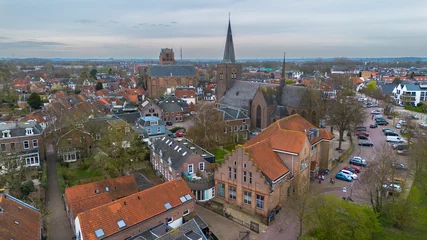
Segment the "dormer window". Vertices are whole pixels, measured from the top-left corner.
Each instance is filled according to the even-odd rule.
[[[33,129],[31,128],[26,128],[25,131],[26,131],[26,135],[33,135],[34,133],[33,134]]]
[[[7,138],[11,137],[10,130],[5,130],[3,131],[2,132],[2,136],[3,138]]]

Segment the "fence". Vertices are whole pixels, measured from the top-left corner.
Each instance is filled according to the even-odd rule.
[[[255,232],[259,234],[259,224],[255,222],[251,221],[252,222],[248,223],[233,216],[225,211],[224,206],[223,204],[211,201],[209,202],[197,202],[197,204],[198,204],[232,221]]]

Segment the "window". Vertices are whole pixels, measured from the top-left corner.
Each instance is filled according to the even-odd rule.
[[[241,132],[243,129],[243,125],[239,125],[241,126],[239,128]]]
[[[245,130],[248,130],[248,125],[245,125]]]
[[[238,126],[234,126],[234,132],[237,132],[238,130]]]
[[[215,197],[215,187],[213,187],[212,190],[212,197]]]
[[[205,170],[204,166],[204,162],[200,162],[199,165],[199,169],[200,171],[204,171]]]
[[[15,150],[15,143],[10,143],[10,146],[11,150]]]
[[[32,140],[33,148],[38,148],[38,140]]]
[[[243,168],[246,168],[247,166],[245,162],[243,165]]]
[[[194,172],[193,168],[193,164],[189,164],[188,167],[188,173],[191,174]]]
[[[252,184],[252,172],[249,172],[249,184]]]
[[[173,218],[168,218],[167,220],[168,222],[166,223],[171,224],[173,222]]]
[[[96,237],[99,238],[104,236],[105,234],[103,230],[103,229],[100,228],[100,229],[95,230]]]
[[[190,210],[188,209],[183,212],[183,216],[185,216],[189,214],[190,212]]]
[[[236,200],[236,187],[232,186],[229,186],[229,199],[234,200]]]
[[[71,144],[72,143],[72,139],[70,138],[68,138],[67,141],[68,144]]]
[[[231,167],[229,167],[228,170],[228,176],[230,180],[231,178]]]
[[[237,161],[234,161],[233,164],[235,166],[237,166]]]
[[[242,122],[245,123],[246,123],[246,119],[243,119]]]
[[[158,127],[157,130],[158,133],[161,133],[161,127]]]
[[[227,127],[225,127],[223,132],[226,133],[227,133]]]
[[[151,128],[147,128],[147,132],[150,136],[151,132]]]
[[[236,181],[237,177],[237,170],[238,169],[234,168],[234,178]]]
[[[247,191],[244,191],[244,203],[250,205],[251,205],[252,199],[252,193]]]
[[[29,149],[29,141],[25,141],[23,142],[24,148],[25,149]]]
[[[224,197],[225,197],[225,184],[221,183],[218,183],[218,195]]]
[[[117,224],[119,228],[120,229],[124,227],[126,227],[126,222],[125,224],[124,220],[121,220],[117,221]]]
[[[248,173],[245,171],[243,173],[243,182],[246,182],[247,178],[246,174]]]
[[[301,159],[300,168],[301,172],[302,171],[306,169],[307,167],[308,169],[308,159],[307,158],[302,160]]]
[[[264,208],[264,196],[258,195],[257,193],[256,198],[256,207],[263,210]]]
[[[4,152],[6,151],[6,145],[5,144],[1,144],[1,151]]]

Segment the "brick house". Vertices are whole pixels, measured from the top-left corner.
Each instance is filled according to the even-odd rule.
[[[244,142],[248,140],[249,134],[250,123],[250,119],[243,110],[226,107],[221,107],[216,109],[221,113],[223,117],[223,121],[228,125],[224,128],[224,132],[223,136],[218,139],[220,145],[229,143],[233,143]]]
[[[183,120],[184,110],[183,105],[189,106],[180,99],[173,96],[172,96],[167,98],[159,103],[159,107],[162,109],[162,115],[163,121],[168,122],[173,122],[171,123],[178,122],[182,122]]]
[[[33,93],[33,92],[41,94],[46,92],[46,87],[43,82],[34,82],[36,83],[32,83],[29,89],[29,91]]]
[[[23,165],[29,167],[37,167],[41,165],[41,162],[45,155],[44,142],[44,132],[43,128],[34,121],[29,121],[27,122],[0,122],[0,130],[1,134],[0,139],[0,149],[1,153],[16,159],[23,161]]]
[[[153,187],[92,209],[78,214],[75,220],[75,235],[77,240],[116,239],[128,239],[141,233],[162,223],[166,224],[168,227],[175,228],[183,225],[183,217],[195,212],[195,204],[194,197],[190,189],[182,179],[176,179]],[[163,229],[163,234],[165,234],[167,229]]]
[[[111,202],[138,192],[137,184],[133,175],[129,175],[116,178],[113,178],[91,183],[66,188],[65,191],[64,200],[67,214],[74,231],[74,220],[78,214]]]
[[[139,106],[139,111],[142,117],[143,116],[153,116],[161,118],[163,114],[162,115],[162,110],[158,105],[147,99],[141,104],[140,108]]]
[[[169,137],[164,137],[153,142],[151,146],[151,156],[150,161],[157,173],[169,181],[176,179],[178,177],[183,177],[187,182],[190,188],[198,201],[206,201],[212,199],[214,195],[213,169],[211,164],[214,162],[214,156],[210,153],[191,142],[187,140],[176,141]]]
[[[38,240],[42,240],[41,223],[41,215],[40,210],[26,203],[7,194],[0,194],[0,238],[3,239],[15,239]]]
[[[147,92],[150,98],[157,98],[162,96],[166,94],[170,94],[179,86],[197,86],[197,81],[195,67],[192,65],[149,65],[149,76],[147,80]]]
[[[68,131],[61,135],[58,140],[56,145],[57,149],[58,158],[65,162],[74,162],[78,160],[87,156],[92,149],[94,140],[90,133],[80,129],[75,128]]]
[[[237,147],[230,155],[225,158],[224,162],[215,173],[215,183],[217,190],[217,196],[229,203],[240,207],[244,210],[261,216],[267,219],[275,214],[279,204],[283,204],[292,192],[299,194],[308,190],[310,181],[310,175],[318,169],[319,161],[331,162],[332,154],[330,141],[334,136],[330,133],[323,129],[317,129],[302,117],[298,115],[294,115],[275,122],[244,144]]]
[[[191,105],[191,104],[196,105],[197,101],[197,97],[195,88],[193,87],[179,87],[175,89],[175,91],[174,96],[181,99],[188,104]]]

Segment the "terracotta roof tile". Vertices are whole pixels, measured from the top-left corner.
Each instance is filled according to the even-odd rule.
[[[95,196],[99,196],[103,193],[108,193],[114,199],[118,199],[129,195],[138,192],[137,184],[133,175],[129,175],[116,178],[112,178],[92,183],[70,187],[65,189],[65,196],[70,204],[71,203],[75,202],[90,198]],[[96,190],[99,190],[99,193],[96,193]],[[106,187],[108,187],[108,192],[106,188]]]
[[[0,239],[21,239],[36,240],[40,239],[41,233],[41,214],[37,211],[17,201],[12,199],[7,195],[0,194],[0,207],[3,211],[0,215]]]
[[[190,194],[194,202],[194,197],[190,189],[183,180],[174,180],[153,187],[137,193],[79,214],[78,215],[81,227],[83,239],[90,240],[96,240],[95,230],[102,228],[105,234],[104,237],[107,237],[120,231],[117,224],[117,220],[124,220],[128,228],[164,212],[166,212],[165,203],[169,202],[172,208],[174,208],[182,204],[180,197]]]
[[[78,213],[84,212],[96,207],[112,202],[114,199],[110,194],[106,193],[101,193],[103,194],[98,194],[95,196],[90,197],[82,200],[73,202],[69,204],[69,205],[72,210],[72,219],[74,220]]]

